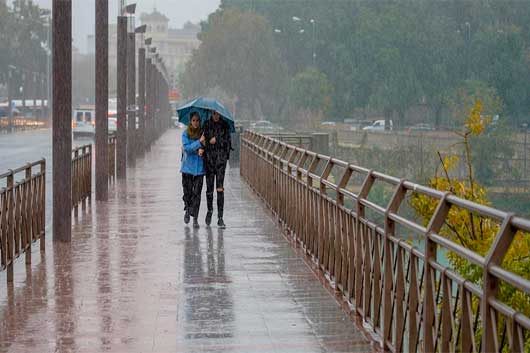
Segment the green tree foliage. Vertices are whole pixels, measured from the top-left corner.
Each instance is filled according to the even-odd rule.
[[[280,59],[279,53],[273,43],[272,29],[265,18],[256,14],[233,9],[218,11],[210,15],[207,22],[203,24],[203,29],[199,37],[201,44],[188,63],[185,71],[181,78],[181,83],[186,96],[205,94],[208,89],[219,87],[228,94],[236,97],[240,107],[247,109],[252,116],[258,117],[260,111],[267,116],[274,115],[278,111],[280,102],[286,95],[285,68]]]
[[[23,72],[27,73],[38,72],[45,72],[46,66],[46,53],[43,47],[47,40],[47,17],[50,11],[41,8],[30,0],[14,0],[11,7],[6,6],[4,3],[0,3],[0,45],[1,49],[0,54],[0,80],[5,83],[7,79],[8,65],[15,66],[18,70],[18,77]]]
[[[310,67],[295,76],[290,83],[289,92],[289,97],[293,105],[297,108],[306,109],[315,112],[322,112],[326,115],[331,107],[331,101],[333,93],[333,87],[330,83],[325,74],[312,67]]]
[[[355,1],[338,1],[222,0],[222,9],[237,8],[257,13],[267,18],[274,28],[282,29],[281,35],[275,36],[275,43],[288,67],[289,76],[293,77],[311,64],[311,52],[313,45],[316,49],[316,65],[320,71],[324,72],[334,87],[331,115],[340,118],[350,117],[355,108],[371,107],[398,117],[398,123],[406,119],[406,110],[419,104],[426,104],[431,108],[434,124],[438,126],[444,122],[444,112],[448,110],[448,100],[468,81],[481,81],[493,89],[503,102],[504,117],[516,125],[527,118],[530,99],[526,88],[530,78],[530,2],[516,1],[499,2],[469,1],[429,1],[407,2]],[[313,44],[311,18],[316,22],[316,36]],[[293,22],[292,16],[298,16],[303,21]],[[304,34],[299,34],[298,29],[304,29]],[[484,101],[487,109],[486,99],[477,97]],[[462,119],[455,124],[462,124]]]
[[[464,178],[460,179],[450,175],[459,158],[456,154],[448,154],[444,156],[440,153],[441,166],[429,182],[430,187],[443,191],[448,191],[463,199],[484,205],[491,205],[486,190],[478,181],[472,163],[473,148],[471,142],[473,138],[479,137],[486,133],[487,127],[491,121],[490,117],[485,116],[481,102],[476,102],[469,114],[459,135],[465,148],[464,161],[467,167],[467,172]],[[458,207],[452,206],[440,234],[454,242],[482,256],[486,256],[491,247],[500,228],[498,223],[489,218],[481,217],[471,211]],[[530,278],[530,236],[519,231],[515,236],[502,264],[502,267],[526,279]],[[501,282],[499,296],[500,300],[526,316],[530,316],[530,295],[521,291],[506,283]],[[482,269],[452,252],[448,252],[449,262],[460,275],[478,285],[482,285],[483,273]],[[429,222],[438,204],[438,200],[425,195],[414,194],[411,200],[411,204],[416,213],[423,218],[424,226]],[[530,348],[530,340],[525,339],[526,351]]]
[[[462,82],[460,86],[453,90],[452,94],[447,99],[448,106],[451,112],[453,120],[461,126],[467,118],[468,113],[473,107],[476,101],[480,101],[482,102],[484,114],[492,116],[502,113],[503,105],[502,98],[497,93],[494,87],[488,86],[485,82],[472,80]]]

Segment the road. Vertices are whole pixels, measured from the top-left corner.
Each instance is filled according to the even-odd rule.
[[[51,222],[52,190],[52,129],[40,129],[38,130],[33,130],[16,132],[11,134],[0,134],[0,175],[10,169],[14,169],[22,166],[28,162],[33,162],[45,157],[47,163],[46,186],[47,197],[46,198],[46,222],[48,226]],[[90,138],[84,138],[73,140],[73,146],[79,146],[93,142]],[[0,187],[4,186],[5,182],[0,180]]]

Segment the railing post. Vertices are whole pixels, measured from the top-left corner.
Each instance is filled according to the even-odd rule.
[[[329,265],[330,237],[329,224],[328,220],[326,220],[321,223],[321,227],[319,231],[321,238],[323,238],[321,242],[322,248],[321,257],[319,253],[320,264],[323,268],[325,272],[329,271],[330,276],[334,276]],[[333,167],[331,160],[330,158],[326,164],[322,173],[319,178],[319,198],[321,210],[321,219],[325,219],[329,215],[329,211],[327,203],[328,201],[324,198],[327,194],[326,189],[326,185],[321,181],[327,179]],[[337,289],[337,286],[335,282],[335,289]]]
[[[80,173],[80,164],[78,159],[79,155],[79,149],[74,150],[73,174],[73,189],[72,191],[73,197],[74,217],[78,217],[79,194],[80,194],[79,188],[80,184],[80,176],[82,176],[82,173]]]
[[[395,290],[393,280],[393,246],[392,242],[389,238],[395,235],[395,222],[389,218],[390,213],[397,213],[398,210],[406,194],[406,190],[403,185],[404,181],[401,180],[396,189],[385,211],[384,236],[384,267],[383,300],[383,348],[391,348],[387,341],[392,339],[391,326],[393,313],[392,297],[396,302],[396,307],[403,304],[397,302],[398,300],[396,294],[392,295]],[[400,315],[394,318],[397,327],[403,325],[404,317]],[[401,345],[395,349],[401,352]],[[401,309],[395,308],[397,312]],[[400,340],[403,338],[399,337],[396,339]]]
[[[491,265],[495,265],[500,266],[504,258],[510,247],[516,232],[511,225],[511,221],[514,215],[509,213],[503,221],[487,256],[486,254],[483,277],[483,294],[481,302],[481,316],[483,328],[482,341],[482,352],[497,352],[499,347],[495,347],[495,338],[497,335],[496,318],[496,313],[492,311],[489,301],[497,296],[499,289],[499,281],[495,276],[491,275],[489,269]]]
[[[356,246],[356,271],[355,298],[357,311],[364,317],[370,310],[370,305],[369,298],[367,293],[369,289],[363,287],[363,277],[365,283],[369,283],[367,279],[371,274],[367,272],[370,271],[364,263],[363,267],[363,248],[364,228],[361,223],[361,219],[365,218],[365,206],[360,202],[367,197],[375,181],[375,177],[373,176],[373,172],[371,169],[366,176],[357,197],[356,207],[357,211],[357,218],[355,224]],[[369,253],[367,251],[365,259],[369,257]],[[366,246],[366,242],[364,242],[365,248]]]
[[[343,211],[341,208],[344,206],[344,196],[340,191],[346,187],[352,175],[352,170],[347,166],[343,173],[339,182],[337,185],[336,198],[337,223],[340,234],[337,234],[337,240],[339,241],[336,254],[341,256],[341,261],[336,261],[335,273],[337,278],[336,282],[341,285],[343,294],[348,292],[344,285],[346,280],[348,264],[349,260],[353,257],[347,256],[353,247],[347,232],[348,227],[346,225],[347,221]],[[346,247],[348,250],[346,255],[345,251]]]
[[[31,163],[28,163],[25,172],[25,181],[24,186],[25,190],[25,196],[26,200],[22,203],[25,205],[25,209],[23,211],[25,215],[24,219],[26,224],[23,225],[23,230],[25,234],[25,238],[23,242],[23,246],[25,250],[25,259],[26,265],[31,265],[31,255],[32,233],[32,226],[33,222],[31,221],[32,215],[32,197],[31,193],[34,192],[31,187],[32,169]]]
[[[40,237],[40,251],[43,252],[45,251],[45,236],[46,218],[45,214],[46,202],[46,160],[42,159],[40,163],[40,171],[42,175],[39,193],[39,201],[40,203],[39,208],[40,213],[39,215],[40,219],[39,221],[41,230]]]
[[[430,239],[430,234],[439,232],[443,225],[451,207],[447,201],[448,191],[440,200],[436,209],[429,223],[425,236],[424,276],[424,281],[423,316],[423,336],[424,352],[434,352],[434,329],[436,325],[435,319],[436,303],[435,283],[436,275],[430,261],[436,261],[437,257],[437,247],[435,242]]]
[[[72,164],[71,160],[72,142],[71,120],[72,114],[72,82],[71,78],[72,70],[72,32],[71,27],[72,5],[71,0],[53,0],[53,111],[53,214],[54,240],[69,242],[71,238],[71,210],[72,200],[71,189],[72,181],[71,174]]]

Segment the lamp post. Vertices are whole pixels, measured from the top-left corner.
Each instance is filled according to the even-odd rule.
[[[135,34],[140,34],[141,38],[140,42],[140,47],[138,51],[138,100],[137,104],[138,108],[138,117],[137,144],[137,154],[143,154],[145,145],[145,63],[146,51],[145,46],[144,35],[146,31],[146,25],[143,25],[135,29]]]
[[[95,46],[96,58],[96,73],[95,92],[96,114],[96,136],[95,134],[96,152],[96,183],[95,185],[97,201],[108,201],[108,99],[108,0],[96,0],[95,8],[96,14],[95,34],[96,34]]]
[[[127,78],[127,18],[123,12],[118,16],[117,33],[117,128],[116,165],[117,179],[126,179],[127,151]]]
[[[136,69],[136,54],[135,31],[135,16],[134,18],[136,4],[131,4],[126,6],[127,24],[128,29],[127,30],[127,118],[128,122],[127,127],[127,163],[130,167],[135,165],[136,151]]]
[[[8,67],[8,80],[7,84],[8,96],[8,131],[12,133],[13,123],[13,78],[14,74],[13,71],[14,67],[10,64]]]
[[[312,63],[315,68],[316,66],[316,22],[314,19],[310,19],[310,24],[311,22],[313,30],[312,43]]]
[[[316,62],[316,19],[312,18],[308,20],[310,21],[309,22],[312,26],[312,65],[315,66]],[[302,18],[296,16],[292,16],[292,20],[295,22],[303,22]],[[304,33],[306,31],[302,30],[301,29],[300,33]]]
[[[71,237],[72,179],[71,181],[72,169],[71,165],[72,161],[71,153],[72,147],[72,128],[71,124],[72,108],[72,0],[53,0],[52,6],[53,16],[53,110],[52,118],[53,152],[53,239],[70,243]]]

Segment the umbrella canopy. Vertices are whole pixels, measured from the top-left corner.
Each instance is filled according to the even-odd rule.
[[[193,112],[198,112],[201,119],[201,124],[208,120],[211,116],[211,111],[215,111],[220,114],[221,119],[225,120],[229,124],[231,132],[235,132],[235,128],[234,121],[228,109],[224,107],[221,103],[214,99],[199,97],[188,102],[183,105],[177,109],[177,113],[179,118],[179,122],[188,125],[190,121],[190,114]]]

